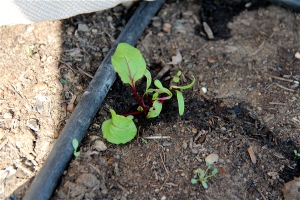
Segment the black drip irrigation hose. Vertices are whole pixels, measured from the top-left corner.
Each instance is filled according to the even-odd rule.
[[[293,10],[297,12],[300,12],[300,0],[268,0],[271,2],[282,6]]]
[[[72,139],[76,138],[80,142],[83,138],[90,124],[95,116],[114,81],[115,81],[116,75],[111,63],[111,57],[115,51],[117,44],[121,42],[125,42],[131,45],[135,45],[138,40],[151,19],[155,14],[164,2],[164,0],[158,0],[151,2],[142,2],[126,25],[124,29],[121,33],[108,53],[97,71],[93,79],[84,93],[81,100],[76,107],[67,123],[61,133],[53,148],[42,167],[36,176],[24,197],[23,200],[45,200],[50,198],[58,183],[64,171],[68,165],[73,155]]]

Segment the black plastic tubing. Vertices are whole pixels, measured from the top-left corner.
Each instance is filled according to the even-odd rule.
[[[268,0],[271,2],[282,6],[293,10],[299,12],[300,12],[300,0]]]
[[[155,14],[164,2],[164,0],[157,0],[152,2],[142,2],[133,15],[121,33],[103,61],[83,95],[81,100],[76,107],[67,123],[61,133],[53,148],[42,167],[36,176],[23,199],[26,200],[45,200],[50,198],[58,183],[64,171],[68,165],[73,155],[73,148],[71,142],[75,137],[80,142],[83,138],[89,126],[96,114],[114,81],[115,81],[116,75],[111,63],[111,57],[115,51],[117,44],[121,42],[125,42],[134,46],[151,19]]]

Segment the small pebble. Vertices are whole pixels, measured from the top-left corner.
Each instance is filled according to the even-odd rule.
[[[105,53],[109,51],[109,48],[105,47],[102,49],[103,54],[104,53]]]
[[[29,119],[27,122],[27,126],[34,131],[38,131],[39,129],[38,120],[36,119]]]
[[[284,197],[284,199],[292,200],[296,200],[300,199],[300,190],[299,192],[300,184],[300,178],[295,178],[295,179],[286,183],[285,184],[282,191],[283,191]]]
[[[171,30],[171,26],[172,28],[171,24],[167,23],[164,23],[163,26],[162,30],[167,33],[169,33]]]
[[[111,16],[107,16],[107,20],[108,22],[112,22],[113,21],[113,17]]]
[[[187,149],[188,144],[185,142],[183,142],[182,148],[185,149]]]
[[[157,35],[157,36],[162,37],[164,36],[164,33],[163,32],[159,32]]]
[[[96,140],[93,145],[92,148],[96,149],[98,151],[104,151],[108,148],[107,147],[104,143],[104,142],[100,140]]]
[[[196,134],[198,132],[196,128],[192,128],[192,133]]]
[[[11,113],[4,113],[3,116],[4,119],[12,119],[12,117],[13,117]]]
[[[213,153],[209,154],[205,159],[205,161],[210,163],[211,164],[218,162],[219,158],[219,156],[217,154]]]
[[[89,30],[89,28],[87,24],[78,24],[78,29],[76,30],[80,31],[85,32]]]
[[[192,150],[191,150],[193,154],[198,154],[198,150],[193,148]]]
[[[75,27],[71,26],[67,28],[67,31],[66,31],[69,36],[71,36],[75,30]]]
[[[161,27],[161,22],[156,20],[157,21],[153,21],[152,24],[154,27]]]
[[[174,31],[175,29],[177,33],[178,32],[184,34],[186,33],[185,27],[183,26],[184,25],[179,22],[175,22],[174,27]]]
[[[300,53],[298,52],[296,52],[294,56],[296,57],[294,58],[300,59]]]
[[[94,34],[98,33],[98,29],[93,28],[92,30],[91,30],[93,34]]]

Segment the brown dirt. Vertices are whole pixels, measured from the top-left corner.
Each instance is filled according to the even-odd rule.
[[[168,77],[181,69],[188,82],[191,73],[198,78],[194,87],[185,93],[186,106],[184,116],[178,117],[176,100],[165,103],[163,113],[156,119],[147,120],[142,116],[138,116],[135,120],[139,130],[138,136],[131,142],[125,145],[113,145],[104,140],[101,131],[101,125],[104,120],[109,118],[109,109],[113,107],[119,114],[129,110],[135,102],[130,90],[117,79],[80,146],[81,157],[74,158],[51,199],[283,199],[282,188],[285,183],[300,175],[299,160],[294,157],[293,151],[299,148],[300,103],[298,86],[292,81],[299,81],[300,61],[293,55],[299,51],[299,15],[285,9],[275,6],[263,7],[249,11],[244,8],[227,25],[231,30],[229,39],[206,40],[206,35],[201,28],[200,12],[201,6],[198,1],[167,2],[152,21],[136,46],[142,52],[153,77],[164,67],[179,50],[183,59],[180,63],[171,66],[170,72],[160,79],[168,85]],[[0,84],[0,198],[20,199],[29,186],[32,179],[42,165],[70,114],[72,97],[76,97],[75,105],[113,42],[122,29],[127,11],[121,5],[113,9],[87,15],[82,15],[63,21],[5,27],[0,27],[1,43],[0,53],[2,78]],[[208,189],[204,189],[200,184],[193,185],[189,182],[194,176],[193,171],[200,167],[205,169],[205,158],[212,153],[217,154],[220,160],[212,166],[219,169],[219,173],[208,180]],[[25,51],[26,44],[35,45],[34,54],[30,58]],[[172,26],[170,32],[165,32],[161,29],[166,22]],[[78,30],[78,23],[88,25],[89,31]],[[208,88],[207,99],[200,93],[202,87]],[[150,136],[164,136],[168,139],[143,139]],[[107,148],[103,151],[99,151],[99,144],[102,140]]]

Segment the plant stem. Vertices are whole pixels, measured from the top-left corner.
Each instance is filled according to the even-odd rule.
[[[126,117],[132,115],[137,115],[142,113],[144,112],[138,111],[129,113],[125,114],[122,114],[122,116]]]
[[[144,108],[144,106],[136,90],[136,88],[134,84],[132,87],[133,94],[134,92],[135,97],[138,102],[140,106]]]

